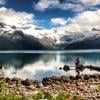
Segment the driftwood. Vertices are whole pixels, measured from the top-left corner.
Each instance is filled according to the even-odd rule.
[[[89,65],[91,66],[84,66],[87,68],[93,70],[100,71],[100,67],[99,66],[95,66]]]
[[[69,68],[72,67],[73,67],[77,70],[82,71],[86,68],[91,69],[89,70],[93,70],[100,71],[100,67],[98,66],[87,65],[85,66],[81,64],[82,65],[76,66],[74,66],[64,65],[62,69],[61,67],[59,68],[60,70],[63,69],[64,71],[68,72],[66,71],[73,70]]]

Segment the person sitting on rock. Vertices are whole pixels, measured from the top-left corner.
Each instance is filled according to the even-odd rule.
[[[77,57],[75,63],[77,75],[80,76],[80,61],[79,57]]]
[[[0,64],[0,69],[2,69],[2,64]]]
[[[79,57],[77,57],[75,62],[75,66],[79,66],[80,65],[80,61]]]

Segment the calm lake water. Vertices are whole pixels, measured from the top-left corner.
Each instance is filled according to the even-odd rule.
[[[3,68],[3,73],[1,69],[0,72],[0,76],[11,77],[19,77],[24,79],[29,78],[31,79],[42,80],[43,77],[58,76],[65,75],[69,76],[70,75],[76,75],[76,70],[75,72],[74,67],[70,68],[73,69],[67,72],[62,71],[64,70],[59,70],[59,67],[65,66],[63,65],[66,64],[74,66],[75,59],[78,57],[80,57],[81,63],[85,65],[93,65],[100,66],[100,52],[99,50],[95,51],[89,50],[83,50],[81,51],[39,51],[23,52],[24,53],[20,52],[1,52],[0,55],[0,64],[2,64]],[[86,69],[82,72],[80,73],[84,74],[88,74],[99,73],[99,72],[87,69]]]

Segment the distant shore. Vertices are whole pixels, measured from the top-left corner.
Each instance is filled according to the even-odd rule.
[[[32,54],[36,53],[40,53],[38,54],[43,53],[43,54],[47,53],[45,54],[49,53],[47,54],[55,53],[53,54],[60,53],[100,53],[100,49],[73,49],[75,50],[71,49],[67,49],[69,50],[0,50],[0,53],[6,53],[4,54],[9,53],[18,53],[18,54],[22,53],[20,54],[24,53],[22,54],[27,53],[34,53]]]
[[[47,92],[53,94],[51,95],[56,95],[63,92],[66,92],[72,95],[76,96],[80,96],[86,100],[92,100],[92,99],[96,100],[100,100],[100,74],[95,74],[91,75],[86,75],[74,76],[76,77],[72,76],[63,76],[59,77],[55,76],[48,78],[43,78],[42,82],[39,82],[35,80],[28,79],[24,80],[19,78],[11,78],[5,77],[7,78],[1,77],[0,80],[0,96],[5,94],[9,95],[7,94],[20,94],[20,92],[23,92],[24,95],[27,96],[31,97],[34,93],[36,93],[40,91],[43,92]],[[4,91],[5,90],[7,91]]]

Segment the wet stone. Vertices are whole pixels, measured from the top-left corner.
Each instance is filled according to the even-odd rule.
[[[11,79],[7,77],[6,79],[5,77],[5,81],[8,83],[12,82],[11,81]]]
[[[28,86],[32,85],[32,84],[31,80],[27,79],[25,80],[24,80],[20,83],[22,83],[22,85]]]
[[[42,83],[43,85],[47,85],[52,83],[52,80],[48,78],[43,78]]]
[[[84,80],[89,80],[90,79],[90,75],[84,75]]]
[[[61,78],[56,76],[54,76],[50,78],[53,80],[56,81],[61,81]]]
[[[69,78],[70,80],[74,80],[77,79],[73,76],[70,76]]]
[[[61,76],[61,80],[65,82],[69,82],[69,77],[65,76]]]

